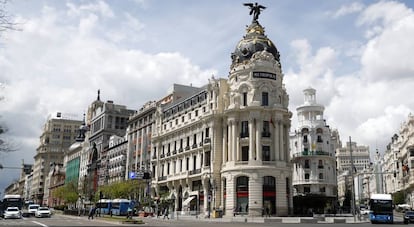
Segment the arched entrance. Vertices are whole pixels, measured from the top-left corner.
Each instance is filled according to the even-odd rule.
[[[248,186],[249,182],[249,178],[246,176],[239,176],[241,177],[237,177],[236,184],[236,194],[237,198],[236,203],[236,208],[238,213],[247,213],[248,211],[248,206],[249,188]]]
[[[271,176],[264,176],[263,179],[263,208],[264,214],[265,216],[270,215],[275,215],[276,213],[276,190],[275,177]]]

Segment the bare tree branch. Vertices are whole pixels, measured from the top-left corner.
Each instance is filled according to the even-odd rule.
[[[7,30],[19,30],[17,27],[17,23],[13,22],[12,18],[7,12],[5,8],[8,1],[6,0],[0,0],[0,33],[1,33]]]

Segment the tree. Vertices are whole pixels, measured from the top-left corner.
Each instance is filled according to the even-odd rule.
[[[16,30],[16,23],[12,22],[12,18],[11,17],[7,12],[5,8],[6,8],[7,0],[0,0],[0,34],[5,31],[8,30]]]
[[[11,17],[7,12],[5,8],[6,8],[7,0],[0,0],[0,37],[3,32],[4,32],[8,30],[17,30],[16,28],[17,24],[13,22]],[[12,152],[17,150],[17,146],[11,141],[3,138],[1,136],[3,136],[7,131],[7,127],[0,125],[0,149],[0,153]],[[0,95],[0,102],[3,98],[2,95],[1,97]],[[2,86],[1,82],[0,86]]]

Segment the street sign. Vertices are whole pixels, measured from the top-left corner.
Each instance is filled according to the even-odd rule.
[[[129,172],[129,179],[136,179],[136,173],[134,172]]]

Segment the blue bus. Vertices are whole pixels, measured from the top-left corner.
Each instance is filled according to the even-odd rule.
[[[96,206],[97,208],[97,212],[100,212],[100,214],[110,214],[110,212],[112,208],[112,201],[108,199],[101,199],[97,202]]]
[[[134,209],[135,203],[134,201],[126,199],[114,199],[113,201],[112,199],[111,206],[112,214],[115,215],[122,216],[126,216],[128,211],[128,208]]]
[[[370,198],[370,211],[371,209],[370,215],[369,213],[371,223],[388,223],[392,224],[393,222],[393,202],[391,194],[372,194]]]

